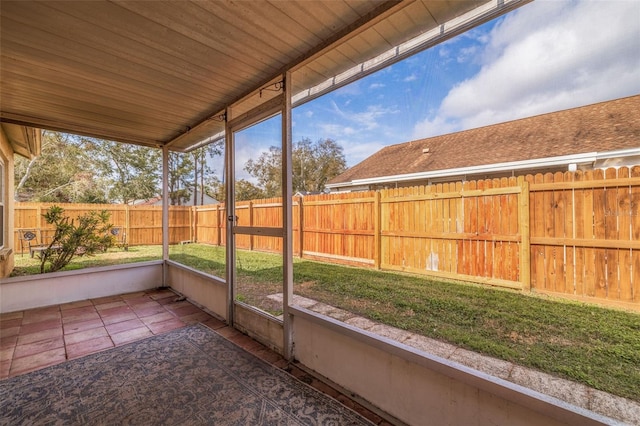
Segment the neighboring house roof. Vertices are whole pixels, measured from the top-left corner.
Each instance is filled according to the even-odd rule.
[[[576,160],[596,161],[593,154],[631,149],[631,155],[640,155],[640,95],[629,97],[493,125],[389,146],[382,149],[330,181],[327,187],[332,188],[345,187],[346,182],[351,185],[376,178],[381,183],[385,177],[396,178],[407,175],[418,175],[425,172],[442,172],[469,168],[468,172],[488,170],[488,165],[502,164],[506,165],[538,159],[551,159],[570,156],[574,156]],[[544,161],[530,163],[544,165]],[[387,179],[391,182],[399,179]],[[615,155],[626,155],[619,152]]]

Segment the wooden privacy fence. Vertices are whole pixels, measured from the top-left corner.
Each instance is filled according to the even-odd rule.
[[[111,204],[82,204],[60,203],[16,203],[15,205],[15,242],[20,240],[20,231],[26,229],[37,230],[38,237],[45,239],[53,233],[52,225],[47,224],[43,216],[47,209],[54,205],[62,207],[65,211],[65,215],[73,219],[90,211],[96,211],[107,210],[110,214],[109,222],[115,226],[125,229],[127,244],[133,245],[162,244],[162,206],[134,206]],[[192,225],[192,207],[178,206],[173,206],[170,210],[170,220],[171,224],[169,239],[173,243],[191,239]],[[20,252],[20,246],[15,248]]]
[[[640,165],[629,168],[536,175],[364,192],[293,197],[293,249],[295,255],[311,259],[467,280],[512,288],[554,293],[572,297],[585,297],[622,304],[636,308],[640,307]],[[226,244],[226,214],[224,204],[192,207],[170,206],[170,243],[191,241],[222,246]],[[62,205],[71,215],[99,209],[111,210],[113,225],[125,227],[130,245],[161,243],[161,206],[81,205]],[[283,222],[281,198],[239,202],[235,205],[239,226],[281,227]],[[16,203],[16,228],[47,228],[40,215],[50,204]],[[236,235],[238,248],[276,252],[282,251],[282,238],[256,235]]]

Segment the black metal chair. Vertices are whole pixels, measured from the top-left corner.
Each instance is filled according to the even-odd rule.
[[[126,233],[124,227],[119,226],[115,226],[110,229],[110,233],[115,239],[115,245],[122,248],[126,251],[128,251],[128,245],[126,239]]]
[[[25,251],[25,247],[27,248],[32,258],[34,255],[34,249],[37,248],[43,247],[43,244],[40,243],[40,230],[36,228],[31,228],[29,229],[20,229],[18,232],[19,236],[20,248],[21,255],[23,255]]]

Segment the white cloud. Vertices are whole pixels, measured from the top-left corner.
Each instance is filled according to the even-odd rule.
[[[456,59],[458,63],[464,63],[475,57],[476,52],[478,51],[478,45],[474,45],[466,48],[461,48],[458,54]]]
[[[508,15],[494,27],[477,55],[482,68],[476,75],[455,85],[443,100],[438,110],[429,115],[414,127],[414,137],[419,138],[486,125],[636,94],[640,93],[640,18],[640,2],[615,0],[607,1],[584,0],[580,1],[536,1]]]
[[[388,119],[388,116],[399,112],[395,109],[390,107],[384,107],[380,105],[368,105],[365,110],[356,112],[348,111],[344,111],[334,102],[332,102],[333,112],[335,113],[341,118],[351,123],[359,130],[364,130],[369,131],[377,129],[382,121]]]
[[[412,73],[412,74],[408,76],[403,79],[403,82],[411,82],[417,80],[417,77],[415,73]]]
[[[380,141],[364,142],[366,143],[360,142],[347,141],[342,144],[345,156],[348,160],[348,167],[351,167],[357,164],[381,149],[386,145]]]
[[[413,134],[414,134],[413,139],[417,139],[435,135],[440,135],[450,133],[459,130],[456,124],[447,120],[443,117],[437,114],[433,119],[427,118],[416,123],[414,127]]]
[[[373,90],[376,89],[384,88],[385,86],[385,84],[381,83],[374,83],[369,86],[369,89]]]
[[[336,140],[341,139],[345,136],[354,134],[356,131],[355,129],[349,126],[345,126],[341,124],[331,123],[318,123],[317,128],[319,129],[319,133],[324,137]]]

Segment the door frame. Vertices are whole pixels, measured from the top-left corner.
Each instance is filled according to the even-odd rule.
[[[279,237],[283,239],[283,296],[284,357],[289,360],[293,358],[292,329],[292,316],[289,311],[289,305],[293,295],[293,283],[292,192],[291,160],[292,152],[292,140],[291,136],[292,122],[291,116],[290,75],[285,73],[282,82],[282,93],[237,117],[230,117],[231,107],[226,110],[225,140],[226,198],[226,230],[227,234],[226,255],[226,278],[228,289],[228,323],[233,327],[235,318],[236,274],[236,235],[253,235]],[[283,224],[277,228],[271,227],[238,226],[235,211],[235,133],[277,115],[281,116],[281,141],[282,162],[281,160]]]

